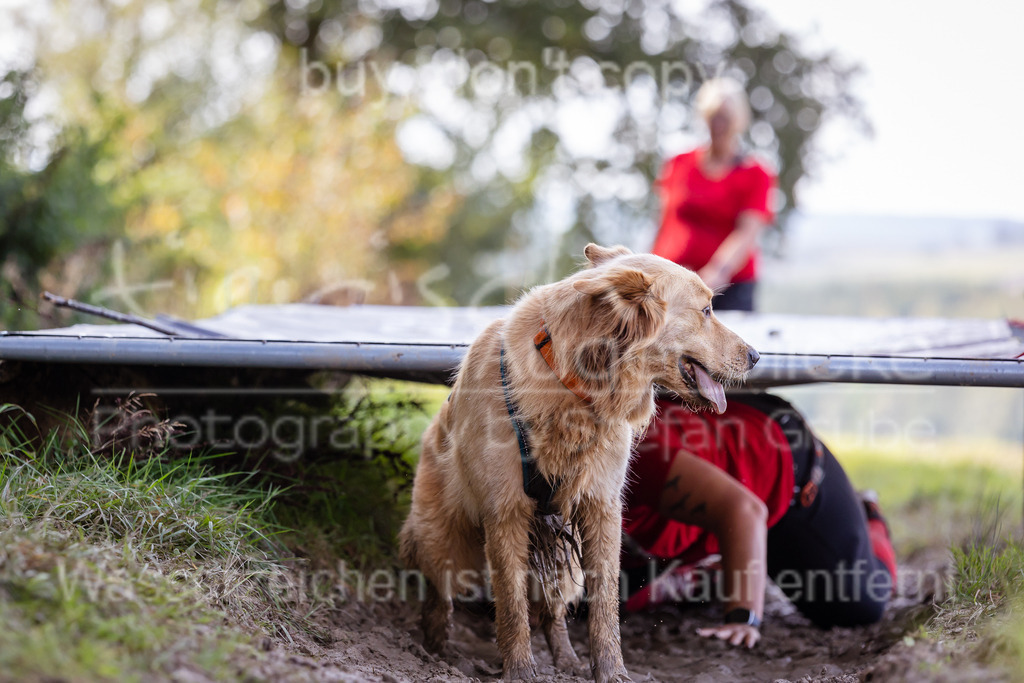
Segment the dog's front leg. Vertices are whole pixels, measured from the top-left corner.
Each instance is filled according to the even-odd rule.
[[[585,676],[586,672],[584,667],[573,649],[569,636],[566,623],[566,605],[560,601],[553,604],[549,603],[544,599],[540,607],[540,622],[556,668],[572,675]]]
[[[512,513],[485,525],[486,540],[485,549],[490,571],[496,614],[495,626],[497,643],[503,662],[503,677],[507,680],[536,678],[536,664],[531,650],[530,635],[528,589],[529,515]]]
[[[590,498],[582,501],[579,511],[583,539],[583,564],[588,603],[591,669],[596,683],[615,683],[631,680],[623,663],[619,625],[619,556],[621,545],[621,506],[618,500],[599,500]]]

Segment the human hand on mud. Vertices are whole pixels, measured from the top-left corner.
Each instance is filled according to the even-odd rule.
[[[709,628],[702,628],[697,630],[697,634],[702,637],[709,638],[716,638],[726,641],[735,646],[743,645],[748,648],[752,648],[760,639],[760,633],[758,628],[754,626],[745,624],[731,623]]]

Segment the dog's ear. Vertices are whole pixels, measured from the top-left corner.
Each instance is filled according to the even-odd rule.
[[[633,254],[631,250],[621,245],[607,248],[590,242],[584,249],[584,254],[592,268],[618,256]]]
[[[619,267],[592,278],[578,280],[573,283],[574,290],[594,298],[600,305],[598,316],[602,318],[603,326],[625,343],[631,344],[652,338],[660,332],[665,322],[667,303],[653,292],[653,279],[644,272],[634,268]]]

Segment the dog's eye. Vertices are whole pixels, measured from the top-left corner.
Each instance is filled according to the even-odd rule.
[[[711,312],[712,310],[710,304],[703,309],[703,313],[706,318],[708,318],[711,316]]]

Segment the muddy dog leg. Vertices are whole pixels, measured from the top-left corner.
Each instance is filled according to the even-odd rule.
[[[591,668],[596,683],[618,683],[631,680],[624,666],[622,655],[618,613],[619,567],[619,556],[621,544],[621,507],[618,500],[604,501],[591,498],[581,502],[578,518],[582,524],[583,548],[583,565],[585,574],[589,612],[588,623],[591,651]]]
[[[445,566],[444,562],[436,563],[436,553],[431,553],[423,539],[417,537],[417,531],[422,528],[422,524],[416,524],[416,509],[400,533],[400,554],[405,566],[420,571],[425,579],[425,590],[421,607],[421,626],[424,636],[424,646],[430,652],[441,653],[447,643],[453,607],[452,603],[450,579],[451,571],[436,570]]]
[[[582,570],[574,557],[570,557],[565,565],[558,564],[558,560],[552,558],[553,569],[541,584],[542,594],[537,604],[538,617],[556,668],[561,671],[577,676],[586,676],[586,669],[576,654],[571,644],[566,625],[567,606],[577,601],[582,593],[583,579]]]
[[[539,606],[539,619],[556,668],[561,671],[577,676],[585,676],[586,672],[585,668],[573,649],[570,641],[566,624],[566,604],[560,600],[552,604],[543,599]]]
[[[421,619],[425,646],[429,651],[443,653],[448,639],[453,609],[453,598],[458,594],[482,594],[484,570],[483,539],[481,532],[462,516],[446,517],[436,514],[428,525],[416,515],[423,510],[416,509],[401,533],[401,554],[407,565],[421,571],[426,580]]]
[[[530,639],[528,588],[528,564],[530,512],[518,510],[485,522],[485,552],[490,569],[496,614],[495,626],[497,643],[503,662],[503,677],[507,680],[536,678],[536,664],[531,650]]]
[[[424,647],[430,652],[439,653],[443,652],[448,640],[453,609],[452,598],[437,588],[432,581],[427,580],[425,598],[422,604],[421,619],[421,627],[424,633]]]

